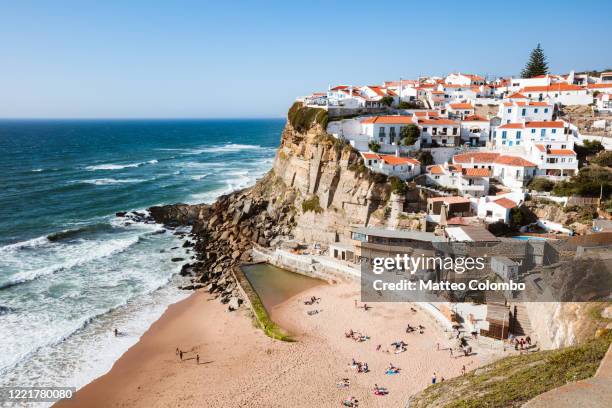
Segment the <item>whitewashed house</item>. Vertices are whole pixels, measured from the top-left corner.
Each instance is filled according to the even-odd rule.
[[[477,217],[488,223],[502,222],[509,224],[510,222],[511,210],[518,206],[517,202],[505,197],[500,198],[495,196],[481,197],[478,202]]]
[[[374,116],[363,118],[361,121],[361,133],[368,136],[370,140],[375,141],[382,145],[398,145],[401,141],[401,128],[414,123],[412,116],[394,116],[386,115],[384,116]]]
[[[361,152],[362,157],[366,166],[371,170],[377,173],[381,173],[390,176],[394,176],[404,180],[411,179],[420,174],[420,162],[414,158],[406,157],[400,157],[395,155],[381,154],[370,152]]]
[[[592,93],[596,92],[605,93],[612,93],[612,82],[607,82],[605,83],[588,84],[587,86],[587,90]]]
[[[598,111],[603,112],[607,112],[612,113],[612,94],[610,93],[602,93],[597,95],[596,100],[596,106]]]
[[[495,159],[493,166],[493,175],[505,186],[515,190],[522,190],[535,175],[537,165],[519,156],[501,155]]]
[[[559,148],[573,148],[573,142],[563,121],[522,121],[515,123],[505,123],[498,127],[494,132],[494,144],[501,147],[508,146],[506,147],[525,145],[527,141],[534,143],[546,143],[548,142],[558,144]],[[565,147],[560,146],[565,144]]]
[[[467,143],[472,146],[485,146],[489,139],[491,128],[490,120],[481,116],[475,115],[470,115],[462,119],[460,123],[461,132],[461,138],[462,142]]]
[[[491,170],[484,168],[464,168],[458,164],[453,164],[443,163],[445,164],[429,166],[427,170],[426,177],[427,183],[431,185],[457,189],[459,194],[463,196],[480,197],[488,194],[489,190],[489,179],[491,176]]]
[[[541,101],[548,99],[553,103],[557,104],[558,103],[565,105],[590,105],[593,101],[593,96],[587,92],[587,88],[576,85],[564,83],[554,83],[546,86],[531,86],[523,87],[519,92],[524,95],[533,100]]]
[[[558,180],[576,175],[578,171],[578,161],[574,150],[565,148],[552,148],[552,144],[531,144],[529,152],[530,158],[537,166],[536,175]]]
[[[485,79],[482,77],[477,75],[469,74],[455,73],[451,73],[446,77],[444,82],[449,84],[464,85],[468,86],[475,85],[485,85]]]
[[[468,116],[474,115],[475,110],[474,106],[470,103],[464,102],[453,102],[446,105],[447,112],[448,118],[458,118],[462,119]]]
[[[503,103],[499,105],[498,117],[501,117],[501,123],[505,124],[513,122],[528,121],[548,121],[552,120],[554,110],[553,105],[545,101],[524,101],[515,99]]]
[[[451,97],[443,91],[439,90],[427,90],[427,99],[429,103],[431,108],[439,111],[444,114],[445,112],[445,105]]]
[[[421,143],[434,146],[447,147],[456,147],[460,145],[461,138],[460,131],[460,123],[449,119],[439,119],[435,118],[421,119],[415,116],[418,125],[421,132]]]

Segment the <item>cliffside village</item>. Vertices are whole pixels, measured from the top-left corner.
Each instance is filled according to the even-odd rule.
[[[462,73],[452,73],[443,78],[433,77],[385,82],[372,86],[340,85],[297,99],[305,106],[325,109],[328,113],[327,133],[360,151],[364,164],[373,172],[395,177],[429,192],[426,215],[414,213],[418,226],[402,227],[396,218],[406,216],[402,199],[391,205],[391,211],[383,225],[352,226],[344,238],[340,236],[323,251],[316,246],[302,251],[279,248],[265,256],[267,260],[278,265],[312,274],[341,273],[363,278],[359,265],[376,257],[389,257],[427,247],[436,254],[446,245],[449,252],[490,257],[485,271],[502,282],[516,281],[528,283],[527,292],[508,291],[504,292],[484,291],[485,298],[475,302],[423,303],[441,322],[467,333],[477,333],[497,339],[530,334],[542,311],[521,302],[540,298],[547,290],[543,285],[542,275],[554,270],[561,273],[573,270],[573,265],[610,244],[610,237],[605,234],[585,235],[568,239],[576,232],[560,223],[542,218],[509,236],[500,236],[485,228],[492,223],[511,225],[513,211],[523,205],[528,194],[535,196],[541,193],[529,190],[528,183],[537,176],[560,182],[577,174],[579,166],[574,145],[595,139],[611,150],[610,139],[585,131],[585,127],[570,122],[560,111],[567,106],[582,107],[603,118],[604,130],[612,116],[612,71],[595,76],[571,73],[565,75],[543,75],[532,78],[502,78],[489,81],[481,76]],[[604,220],[601,229],[594,221],[591,233],[611,230],[611,221]],[[564,207],[570,198],[541,194]],[[538,340],[551,347],[553,336],[540,335]],[[429,152],[428,165],[420,162],[423,152]],[[459,248],[450,248],[454,242],[469,245]],[[599,260],[593,260],[592,267],[597,270]]]
[[[451,197],[442,199],[448,217],[474,216],[488,223],[510,221],[511,210],[523,204],[529,181],[538,176],[557,181],[566,179],[578,173],[578,162],[574,146],[586,140],[601,140],[607,148],[604,137],[589,134],[558,114],[562,106],[584,106],[604,116],[612,114],[612,72],[601,73],[598,77],[571,72],[566,75],[543,75],[532,78],[500,78],[489,82],[482,76],[454,72],[444,77],[428,77],[411,80],[389,81],[370,86],[340,85],[297,99],[308,106],[327,109],[329,113],[328,133],[349,143],[361,153],[365,164],[370,170],[407,181],[414,180]],[[554,223],[539,225],[552,232],[570,234],[570,230]],[[418,160],[417,152],[430,152],[432,163],[426,166]],[[417,136],[406,144],[404,131],[411,126]],[[449,213],[451,205],[462,207],[461,211]],[[441,214],[433,213],[433,221]],[[604,130],[608,122],[603,118]]]

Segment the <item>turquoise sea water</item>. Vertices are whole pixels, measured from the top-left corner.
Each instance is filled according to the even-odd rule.
[[[146,329],[163,311],[168,304],[186,296],[176,288],[181,264],[169,261],[173,257],[189,257],[178,238],[170,233],[157,234],[161,226],[140,224],[127,225],[113,215],[117,211],[142,210],[152,205],[179,202],[212,202],[218,195],[252,184],[270,168],[284,122],[280,120],[73,121],[0,121],[0,351],[0,385],[48,385],[81,386],[108,370],[112,364]],[[111,333],[115,326],[125,334],[116,338]]]

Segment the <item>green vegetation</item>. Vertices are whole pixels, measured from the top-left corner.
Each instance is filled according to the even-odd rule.
[[[234,269],[234,275],[240,286],[244,291],[249,299],[251,305],[251,309],[254,314],[255,323],[263,330],[266,335],[274,339],[291,342],[294,341],[284,330],[271,320],[259,296],[250,283],[240,268],[238,267]]]
[[[591,159],[590,163],[605,167],[612,167],[612,151],[601,151],[595,158]]]
[[[414,124],[409,124],[409,125],[401,127],[400,132],[400,136],[404,145],[409,146],[413,146],[420,136],[420,132],[418,126]]]
[[[569,196],[573,195],[591,197],[598,197],[602,193],[604,199],[609,197],[612,192],[612,173],[609,169],[597,166],[589,166],[581,168],[577,175],[568,180],[557,182],[552,190],[554,195],[561,196]]]
[[[415,102],[413,102],[401,101],[398,106],[399,109],[418,109],[421,107]]]
[[[420,151],[417,156],[417,161],[418,159],[421,164],[421,165],[426,166],[433,164],[433,158],[432,154],[428,151]]]
[[[368,146],[370,150],[370,151],[375,152],[375,153],[379,151],[381,146],[380,145],[378,142],[374,141],[373,141],[369,143]]]
[[[577,155],[577,158],[581,164],[585,163],[588,158],[604,150],[603,145],[598,141],[594,141],[584,140],[583,145],[575,144],[574,149]]]
[[[521,74],[522,78],[530,78],[535,77],[540,75],[544,75],[548,73],[548,67],[546,59],[544,52],[539,43],[538,43],[536,48],[532,50],[529,60],[526,65]]]
[[[382,97],[380,101],[382,104],[388,107],[392,107],[390,106],[392,105],[394,100],[392,96],[387,96],[389,95]]]
[[[609,331],[598,338],[590,340],[580,345],[557,350],[543,351],[505,358],[462,376],[433,385],[411,398],[410,407],[474,408],[479,407],[499,408],[506,407],[518,407],[538,395],[571,382],[585,379],[594,375],[612,340],[612,333]]]
[[[407,191],[407,187],[406,183],[401,180],[397,177],[396,176],[392,176],[387,179],[390,183],[392,192],[393,192],[398,195],[405,195]]]
[[[288,111],[288,118],[289,122],[295,130],[302,133],[307,131],[315,124],[320,124],[325,130],[328,122],[328,114],[326,110],[318,108],[304,107],[301,102],[295,102]]]
[[[536,177],[531,180],[527,186],[529,189],[534,190],[540,192],[549,192],[553,190],[555,183],[552,181],[546,178],[542,177]]]
[[[309,212],[307,211],[312,211],[318,214],[319,213],[323,212],[323,210],[321,206],[320,207],[319,197],[315,195],[308,199],[304,200],[302,203],[302,209],[304,213]]]

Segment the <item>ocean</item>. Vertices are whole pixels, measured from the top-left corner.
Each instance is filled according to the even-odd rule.
[[[0,121],[0,386],[82,386],[108,371],[114,363],[163,312],[168,305],[189,295],[177,288],[182,279],[178,274],[183,263],[170,261],[174,256],[188,259],[191,255],[172,231],[160,232],[161,226],[153,224],[130,224],[114,216],[117,211],[140,210],[159,204],[212,202],[217,196],[252,184],[270,169],[284,123],[281,119],[257,120],[66,120]],[[113,328],[122,333],[114,337]]]

